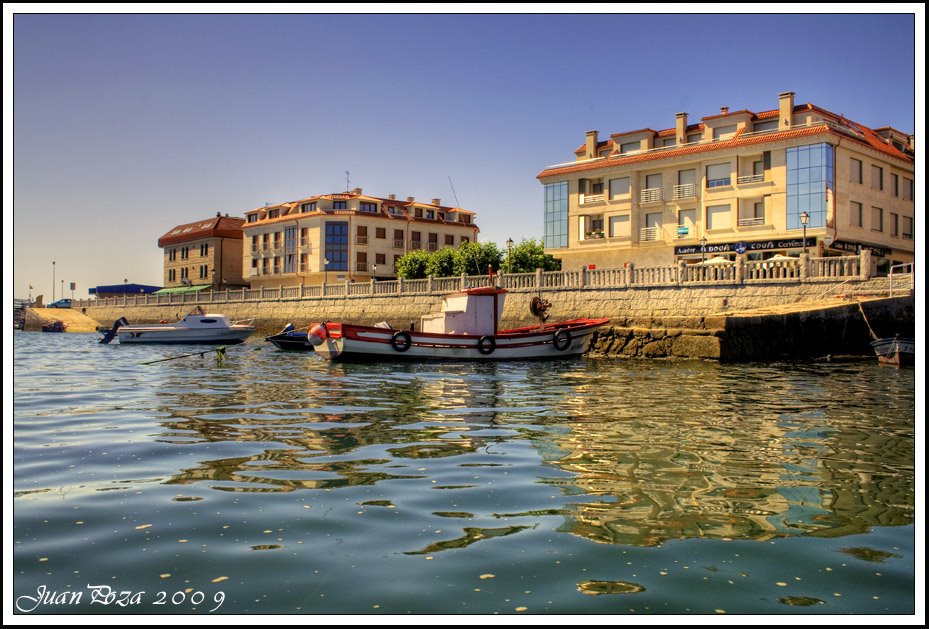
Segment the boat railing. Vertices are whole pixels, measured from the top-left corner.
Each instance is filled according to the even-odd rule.
[[[616,268],[597,268],[592,265],[558,271],[537,270],[532,273],[504,273],[409,279],[379,280],[284,286],[270,286],[179,294],[175,293],[118,296],[93,300],[75,300],[73,307],[172,305],[232,303],[283,300],[296,300],[414,294],[445,294],[471,288],[494,286],[516,291],[614,289],[684,286],[698,287],[767,284],[821,283],[834,287],[870,280],[872,271],[871,251],[863,250],[860,254],[848,256],[814,257],[807,254],[796,256],[777,256],[760,260],[748,260],[744,255],[728,261],[719,259],[692,263],[681,261],[674,265],[639,267],[630,262]],[[893,265],[889,273],[890,294],[913,285],[914,263]]]

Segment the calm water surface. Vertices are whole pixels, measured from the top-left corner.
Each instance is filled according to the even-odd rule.
[[[14,339],[14,594],[18,608],[28,613],[549,614],[910,614],[914,612],[914,371],[882,368],[873,363],[722,366],[712,363],[577,359],[550,363],[333,365],[311,355],[282,352],[259,340],[229,348],[222,362],[215,353],[157,362],[204,348],[97,345],[97,335],[17,333]]]

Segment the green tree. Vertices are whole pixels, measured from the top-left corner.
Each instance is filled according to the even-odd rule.
[[[427,271],[431,256],[427,251],[419,249],[408,252],[398,259],[396,264],[398,277],[406,279],[419,279],[424,278],[428,275]]]
[[[504,271],[514,273],[528,273],[540,268],[544,271],[556,271],[561,270],[561,261],[544,252],[543,242],[525,239],[510,250],[508,258],[503,266]]]
[[[503,254],[494,243],[464,243],[455,250],[455,274],[482,275],[488,273],[488,266],[495,272],[500,269],[503,258]]]
[[[430,254],[426,268],[426,273],[435,277],[448,277],[456,275],[455,266],[455,250],[451,248],[443,248]]]

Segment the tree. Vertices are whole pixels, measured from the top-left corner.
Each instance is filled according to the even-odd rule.
[[[508,258],[503,267],[506,272],[515,273],[528,273],[540,268],[544,271],[556,271],[561,270],[561,261],[544,252],[543,242],[534,240],[524,240],[510,250]]]
[[[426,277],[431,254],[424,250],[419,249],[408,252],[398,259],[396,264],[398,277],[406,279],[418,279]]]
[[[495,272],[500,269],[503,258],[503,254],[494,243],[467,243],[461,244],[455,252],[455,274],[476,275],[488,274],[488,266]]]
[[[426,273],[435,277],[448,277],[456,275],[455,266],[455,250],[451,248],[443,248],[430,254],[426,268]]]

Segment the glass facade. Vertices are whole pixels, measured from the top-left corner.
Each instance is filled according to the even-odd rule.
[[[544,196],[544,245],[545,249],[562,248],[568,247],[568,183],[564,181],[545,185]]]
[[[834,147],[825,143],[788,148],[786,152],[787,186],[787,229],[803,229],[800,216],[805,210],[809,215],[808,228],[823,227],[826,223],[826,191],[827,187],[834,191]]]
[[[348,245],[349,235],[347,222],[342,221],[340,222],[326,222],[325,227],[325,257],[329,262],[328,266],[326,267],[328,271],[348,271]]]

